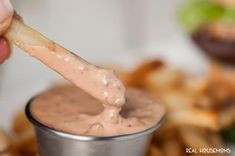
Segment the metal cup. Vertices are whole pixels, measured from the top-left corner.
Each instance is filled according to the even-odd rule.
[[[149,143],[152,132],[159,128],[162,120],[162,118],[158,123],[152,127],[146,130],[139,132],[131,134],[122,135],[116,136],[110,136],[106,137],[94,136],[76,135],[56,130],[44,125],[35,119],[31,113],[30,108],[31,103],[33,99],[28,102],[25,111],[27,116],[30,121],[34,126],[41,156],[143,156],[146,154],[146,150]]]

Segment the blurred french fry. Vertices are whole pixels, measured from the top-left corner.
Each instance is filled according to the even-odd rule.
[[[177,137],[176,128],[172,125],[170,125],[171,127],[166,126],[166,122],[164,122],[160,128],[155,132],[153,134],[152,142],[155,143],[159,144],[160,143],[167,138],[173,138]]]
[[[206,75],[206,77],[188,76],[186,77],[185,77],[183,85],[184,89],[195,94],[204,94],[208,91],[209,83],[209,79]]]
[[[38,149],[36,140],[36,136],[35,136],[33,127],[32,126],[26,117],[23,110],[20,110],[16,115],[14,118],[13,122],[12,129],[15,134],[14,145],[15,150],[19,155],[26,156],[36,156],[37,152],[38,154]]]
[[[145,79],[148,74],[154,70],[155,70],[163,66],[163,63],[159,60],[153,60],[155,61],[151,61],[144,63],[137,68],[136,70],[131,73],[130,74],[128,78],[127,78],[125,83],[129,86],[142,87],[143,87],[144,83],[145,83]]]
[[[180,110],[168,113],[167,118],[168,125],[169,124],[174,124],[172,125],[182,126],[186,125],[191,126],[195,126],[202,127],[213,130],[215,131],[219,129],[219,127],[218,118],[216,113],[211,111],[206,111],[199,109],[194,108],[190,109]]]
[[[33,156],[37,154],[38,152],[38,148],[35,135],[33,129],[27,129],[24,133],[19,136],[15,138],[14,143],[15,149],[16,147],[17,153],[19,153],[20,155],[27,156]]]
[[[183,142],[185,143],[186,147],[197,148],[209,148],[213,146],[207,141],[206,137],[206,133],[201,129],[193,127],[187,126],[181,126],[183,127],[179,127],[179,134]]]
[[[210,70],[211,76],[211,80],[216,83],[217,81],[217,83],[222,85],[226,87],[231,91],[232,91],[233,96],[235,93],[235,70],[229,67],[221,67],[223,66],[218,63],[214,62],[213,63],[212,61]]]
[[[12,129],[14,133],[18,136],[22,134],[26,131],[29,131],[27,130],[32,128],[32,127],[30,123],[26,117],[23,110],[20,110],[16,115],[13,120]]]
[[[12,141],[10,137],[4,130],[0,128],[0,156],[2,152],[4,155],[4,153],[8,153],[11,149],[12,145]]]
[[[193,76],[195,77],[189,76],[185,78],[183,86],[184,91],[188,93],[188,95],[192,96],[193,97],[197,107],[199,107],[203,109],[211,109],[213,107],[214,103],[213,99],[208,95],[209,85],[209,78],[205,77],[199,77]]]
[[[169,111],[172,111],[185,109],[193,107],[196,103],[195,99],[187,93],[180,90],[172,90],[160,95],[159,94],[160,101],[161,99],[162,104],[164,104]]]
[[[162,150],[157,147],[158,146],[152,145],[150,145],[149,149],[148,156],[164,156],[163,152],[161,151]]]
[[[168,138],[170,139],[165,139],[162,143],[162,148],[164,152],[165,156],[182,156],[184,155],[184,151],[182,145],[179,141],[180,140],[176,140],[176,138]]]
[[[217,102],[217,104],[222,105],[224,105],[224,101],[225,101],[228,99],[233,99],[234,102],[235,100],[235,70],[223,67],[217,63],[213,62],[211,63],[210,78],[211,83],[210,86],[211,88],[210,93]]]
[[[221,129],[226,128],[227,128],[232,125],[235,121],[235,100],[234,102],[225,107],[220,109],[218,115],[219,113],[219,121],[220,127]]]
[[[184,74],[181,71],[173,69],[166,67],[162,67],[157,70],[153,70],[152,72],[147,75],[146,82],[146,86],[150,91],[161,92],[165,90],[174,88],[180,85],[181,85],[182,82],[184,78]]]
[[[130,76],[129,72],[128,72],[124,70],[117,70],[116,72],[119,78],[125,83],[127,83],[127,82],[130,77]]]
[[[207,130],[195,127],[180,127],[179,129],[179,133],[183,142],[185,143],[186,147],[194,148],[198,150],[198,149],[202,148],[206,149],[213,148],[223,148],[225,147],[223,142],[219,136],[216,133],[207,131]],[[226,153],[199,153],[193,155],[205,155],[205,154],[209,156],[224,156],[229,155]]]
[[[213,146],[213,147],[220,148],[225,148],[226,147],[225,144],[222,139],[220,135],[216,133],[210,132],[207,134],[207,137],[210,141]]]
[[[194,97],[197,99],[196,102],[196,106],[203,109],[208,110],[209,110],[213,109],[214,105],[214,102],[212,98],[206,95],[202,95]]]

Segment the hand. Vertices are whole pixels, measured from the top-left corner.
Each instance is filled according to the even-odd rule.
[[[0,0],[0,64],[4,62],[4,60],[8,58],[10,54],[10,50],[11,50],[10,46],[8,42],[2,35],[7,29],[9,26],[11,22],[12,16],[13,18],[14,11],[12,6],[9,0]]]

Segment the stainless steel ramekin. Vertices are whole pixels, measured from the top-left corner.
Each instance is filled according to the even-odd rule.
[[[162,121],[162,119],[154,126],[146,130],[137,133],[115,136],[103,137],[76,135],[56,130],[44,125],[35,119],[31,113],[30,108],[31,102],[32,104],[33,99],[28,102],[25,111],[26,115],[30,121],[34,126],[41,156],[144,156],[146,152],[146,149],[149,144],[150,139],[152,132],[159,128]]]

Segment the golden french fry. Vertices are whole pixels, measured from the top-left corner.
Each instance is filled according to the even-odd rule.
[[[212,148],[225,148],[225,146],[222,140],[219,135],[214,132],[211,132],[204,129],[193,127],[180,127],[179,129],[179,133],[182,140],[185,143],[186,147],[193,148],[194,148],[197,150],[199,150],[201,148],[207,149]],[[206,153],[206,155],[211,156],[225,156],[229,154],[225,153]],[[205,153],[199,153],[195,155],[205,155]]]
[[[200,77],[194,76],[186,76],[184,80],[183,85],[184,89],[195,94],[205,94],[208,90],[209,84],[210,82],[208,77],[206,76],[207,77],[201,76]]]
[[[218,117],[216,113],[211,111],[205,111],[200,109],[192,108],[190,109],[180,110],[168,113],[167,118],[167,124],[171,124],[179,126],[183,126],[185,125],[192,126],[196,126],[205,128],[210,129],[216,131],[219,129],[219,124]]]
[[[227,67],[221,67],[223,66],[218,63],[214,62],[211,63],[211,68],[210,72],[211,76],[211,81],[216,82],[219,84],[221,84],[228,87],[228,89],[232,89],[231,90],[234,95],[235,91],[235,70],[233,68]]]
[[[203,109],[208,110],[209,110],[213,109],[214,105],[214,102],[212,98],[207,95],[199,95],[201,96],[196,96],[196,106]]]
[[[157,143],[161,142],[167,138],[177,138],[177,133],[176,133],[177,131],[176,126],[172,125],[173,124],[169,125],[166,120],[165,123],[164,121],[162,125],[155,133],[154,131],[152,140],[153,142],[157,142]]]
[[[181,71],[174,69],[172,69],[167,67],[163,67],[156,70],[154,70],[148,74],[146,80],[146,84],[147,88],[151,91],[151,90],[157,92],[162,92],[163,90],[170,89],[177,87],[181,85],[183,80],[185,76]]]
[[[129,78],[126,78],[126,80],[125,84],[129,86],[142,87],[143,87],[144,83],[145,83],[145,79],[148,74],[154,70],[158,69],[163,66],[163,63],[162,62],[158,60],[153,60],[155,61],[151,61],[144,63],[141,65],[134,71],[130,73]]]
[[[210,143],[214,146],[212,147],[221,148],[225,148],[226,147],[225,144],[222,139],[220,135],[216,133],[210,132],[208,132],[207,135],[208,140],[210,140]]]
[[[204,109],[209,109],[213,108],[214,104],[214,100],[210,97],[208,93],[209,89],[209,83],[210,83],[208,78],[206,76],[205,78],[199,77],[192,77],[190,76],[185,78],[183,86],[184,92],[188,93],[189,96],[193,97],[196,105],[194,106]]]
[[[184,109],[191,108],[196,105],[196,100],[190,95],[188,93],[181,90],[174,90],[176,89],[168,91],[165,93],[164,93],[161,95],[159,97],[162,103],[163,104],[164,104],[169,111],[181,110]]]
[[[177,138],[166,138],[162,143],[162,148],[164,152],[165,156],[180,156],[184,155],[184,150],[181,143],[179,142],[180,141],[175,139]]]
[[[8,134],[2,129],[0,127],[0,156],[1,154],[1,153],[5,153],[6,151],[6,153],[10,151],[12,146],[12,141]]]
[[[13,120],[12,129],[14,133],[18,136],[22,134],[29,129],[32,129],[31,123],[28,120],[25,115],[23,110],[20,110],[16,115]]]
[[[153,145],[150,145],[149,149],[148,156],[164,156],[163,152],[160,150],[162,149],[160,149],[156,146],[152,144]]]
[[[122,70],[117,70],[116,72],[119,78],[125,83],[127,83],[128,80],[129,80],[130,76],[129,72]],[[128,85],[129,84],[127,84],[127,85]]]
[[[217,63],[213,62],[212,64],[211,62],[210,75],[210,86],[211,88],[210,92],[217,102],[218,103],[223,105],[224,103],[227,99],[235,97],[235,70],[224,67],[223,67]]]
[[[183,142],[185,143],[186,147],[197,148],[197,149],[202,148],[208,148],[212,147],[212,146],[207,139],[205,131],[201,129],[194,127],[186,126],[188,127],[184,126],[181,126],[183,127],[179,127],[179,135]]]
[[[31,156],[32,155],[36,155],[38,152],[38,148],[35,135],[33,129],[27,129],[24,133],[19,136],[15,138],[14,145],[17,151],[20,155],[27,155]]]
[[[219,113],[219,122],[221,129],[226,128],[227,128],[233,124],[235,120],[235,100],[234,102],[229,105],[230,106],[225,106],[225,107],[220,109],[218,115]]]

